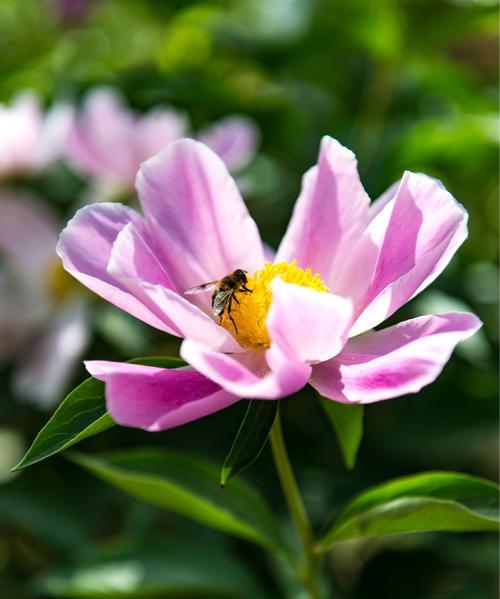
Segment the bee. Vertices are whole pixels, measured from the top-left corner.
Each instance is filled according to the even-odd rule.
[[[237,269],[219,280],[210,282],[190,288],[183,293],[188,294],[193,294],[200,293],[214,289],[211,301],[213,315],[219,317],[219,323],[221,322],[226,308],[228,317],[231,321],[238,335],[238,330],[237,326],[231,315],[232,305],[233,299],[238,305],[239,303],[236,293],[240,292],[247,293],[252,293],[252,290],[247,287],[247,271],[241,269]]]

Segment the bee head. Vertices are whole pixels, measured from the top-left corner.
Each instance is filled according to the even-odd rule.
[[[247,271],[240,269],[236,269],[233,274],[236,278],[238,278],[244,285],[247,281],[247,275],[246,277]]]

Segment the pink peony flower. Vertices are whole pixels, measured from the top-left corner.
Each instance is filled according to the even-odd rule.
[[[36,198],[28,194],[4,189],[0,191],[0,330],[0,366],[4,366],[11,360],[15,359],[14,388],[21,397],[43,407],[48,407],[59,400],[79,359],[89,339],[87,312],[79,294],[71,292],[65,281],[66,274],[62,269],[55,253],[58,233],[58,223]]]
[[[24,92],[15,99],[10,106],[0,105],[0,178],[21,174],[31,174],[39,172],[61,158],[70,126],[72,112],[70,106],[63,104],[55,105],[45,116],[36,94],[29,92]]]
[[[102,88],[88,94],[81,114],[75,118],[68,138],[67,155],[70,161],[84,173],[96,179],[100,189],[109,190],[113,193],[133,190],[136,175],[141,163],[157,153],[170,143],[188,135],[188,120],[182,113],[170,108],[156,108],[141,116],[126,107],[118,93],[112,89]],[[254,155],[258,141],[257,130],[250,120],[244,117],[231,116],[218,122],[200,133],[200,138],[220,156],[231,170],[239,169],[245,166]]]
[[[243,398],[278,399],[294,393],[309,383],[325,397],[344,403],[370,403],[419,391],[438,376],[456,344],[474,333],[481,325],[474,314],[457,312],[419,317],[382,330],[372,330],[438,277],[467,235],[467,213],[439,182],[424,175],[406,172],[399,183],[372,205],[360,182],[354,154],[327,136],[322,142],[317,166],[308,170],[288,229],[272,264],[266,262],[259,232],[223,162],[206,145],[190,140],[176,141],[141,166],[136,182],[144,216],[123,205],[108,203],[81,208],[62,233],[57,247],[65,268],[89,288],[116,305],[162,331],[184,338],[180,354],[189,366],[173,370],[105,361],[86,362],[89,373],[106,382],[106,398],[110,413],[119,424],[155,431],[174,427],[220,410]],[[237,291],[230,319],[226,309],[220,319],[212,314],[211,293],[184,294],[191,287],[224,277],[236,269],[246,269],[250,293]]]

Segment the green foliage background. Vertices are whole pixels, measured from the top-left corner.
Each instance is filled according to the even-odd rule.
[[[407,169],[437,176],[470,212],[470,237],[443,276],[428,291],[398,313],[398,320],[462,301],[485,321],[481,334],[460,348],[437,382],[418,395],[373,405],[366,410],[365,433],[355,471],[347,472],[325,416],[308,391],[282,403],[285,434],[314,525],[337,512],[344,500],[356,491],[395,476],[433,469],[451,469],[497,479],[498,213],[498,19],[496,3],[478,0],[231,0],[207,2],[145,0],[95,1],[3,0],[0,4],[0,101],[7,101],[22,88],[36,88],[48,105],[56,99],[77,100],[90,87],[105,84],[121,88],[131,106],[143,110],[165,102],[186,110],[196,127],[234,112],[252,116],[263,133],[260,153],[242,175],[252,191],[247,202],[267,242],[276,247],[284,231],[305,170],[314,163],[320,137],[329,133],[357,153],[363,183],[374,199]],[[191,589],[192,596],[280,596],[275,586],[280,567],[243,542],[211,532],[123,495],[58,457],[15,477],[4,476],[0,491],[0,588],[8,599],[54,596],[84,596],[98,572],[111,572],[118,585],[140,566],[154,581],[167,563],[177,574],[187,563],[210,595]],[[342,597],[404,597],[408,599],[481,599],[495,596],[497,555],[495,539],[488,535],[437,535],[363,541],[339,546],[329,557],[329,573]],[[90,451],[148,444],[189,451],[222,463],[244,412],[244,404],[174,431],[156,434],[116,428],[81,445]],[[95,302],[94,338],[86,357],[128,359],[138,355],[176,355],[177,344],[121,316],[117,311]],[[0,376],[1,464],[5,472],[48,417],[13,398],[8,370]],[[32,186],[65,219],[70,216],[86,183],[62,166],[22,186]],[[267,448],[246,474],[277,507],[283,504]],[[226,595],[217,586],[213,571],[224,572]],[[76,568],[76,586],[67,586],[66,568]],[[105,597],[116,592],[101,586]]]

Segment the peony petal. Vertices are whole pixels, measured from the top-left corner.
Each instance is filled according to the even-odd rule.
[[[133,223],[129,223],[120,231],[113,246],[108,266],[108,273],[112,276],[154,313],[168,326],[172,334],[182,337],[190,337],[217,349],[225,351],[242,351],[233,336],[225,329],[221,327],[209,316],[175,291],[168,276]]]
[[[74,118],[74,108],[68,103],[62,102],[52,106],[45,116],[36,145],[31,158],[32,167],[37,170],[46,168],[63,157]]]
[[[368,288],[357,306],[358,319],[351,332],[351,336],[368,330],[382,322],[434,280],[443,270],[457,249],[467,236],[467,212],[439,182],[425,175],[406,172],[393,200],[388,202],[373,219],[367,231],[373,242],[372,251],[359,247],[353,254],[349,266],[355,278],[357,271],[354,264],[373,264],[373,271]],[[368,278],[365,272],[362,277]]]
[[[176,324],[173,334],[181,337],[188,338],[201,342],[218,351],[241,353],[243,351],[231,333],[219,325],[203,311],[175,292],[158,285],[143,284],[143,288],[150,301],[158,307],[159,312]]]
[[[135,211],[122,205],[113,203],[101,203],[84,207],[75,214],[61,234],[57,248],[57,252],[61,258],[65,269],[95,293],[136,317],[157,328],[166,332],[171,332],[171,328],[164,321],[158,313],[154,313],[127,289],[124,285],[108,272],[107,268],[113,245],[119,233],[127,224],[132,223],[139,229],[143,229],[143,221]]]
[[[0,194],[0,254],[4,253],[22,272],[25,278],[37,280],[39,286],[43,283],[47,274],[50,260],[55,257],[55,250],[58,234],[58,226],[55,219],[51,213],[45,209],[37,197],[25,192],[6,190],[2,190]]]
[[[201,143],[185,139],[173,143],[142,165],[137,178],[137,189],[151,231],[158,241],[161,251],[161,259],[179,291],[220,278],[239,267],[252,272],[263,265],[264,259],[262,245],[256,225],[250,216],[234,182],[223,163],[214,153]]]
[[[229,116],[215,123],[201,132],[197,135],[198,140],[210,147],[224,162],[229,170],[233,171],[240,170],[246,166],[251,160],[255,154],[259,141],[259,133],[256,127],[252,121],[246,117],[240,116]]]
[[[103,361],[89,361],[84,364],[91,375],[106,383],[105,393],[108,410],[115,421],[121,425],[153,431],[166,430],[198,419],[223,409],[235,403],[238,398],[224,391],[216,384],[189,368],[168,369],[124,363]]]
[[[188,135],[188,122],[186,116],[180,112],[172,109],[162,108],[157,108],[138,118],[136,130],[136,138],[135,142],[137,150],[137,171],[141,163],[159,152],[172,142]]]
[[[160,285],[169,289],[174,289],[172,281],[146,241],[145,237],[140,233],[136,223],[130,222],[119,231],[112,246],[107,267],[108,274],[116,278]]]
[[[15,374],[14,382],[17,393],[25,400],[37,405],[42,408],[48,408],[60,402],[72,375],[90,339],[88,312],[82,303],[76,302],[64,306],[47,325],[47,330],[37,338],[31,339],[30,345],[25,351],[20,368]]]
[[[266,262],[270,262],[271,264],[275,262],[276,254],[276,252],[273,247],[266,243],[263,243],[263,247],[264,257]]]
[[[323,137],[317,165],[305,173],[301,192],[296,204],[288,229],[278,250],[276,262],[290,262],[297,258],[299,267],[308,268],[319,274],[328,287],[337,292],[335,285],[337,276],[352,249],[353,243],[362,233],[368,222],[368,207],[370,201],[360,182],[357,170],[357,164],[354,154],[330,137]]]
[[[132,112],[126,108],[119,93],[111,88],[100,88],[89,93],[86,97],[82,112],[73,121],[67,144],[67,153],[71,161],[86,174],[112,181],[117,185],[121,185],[132,188],[140,161],[136,156],[135,149],[136,121]]]
[[[319,292],[309,288],[287,283],[277,277],[272,283],[272,301],[266,321],[266,326],[273,343],[277,343],[285,354],[293,360],[311,363],[328,360],[340,352],[346,341],[352,320],[352,304],[349,300],[327,293]]]
[[[31,171],[34,167],[33,158],[43,124],[43,114],[39,99],[35,94],[28,92],[23,92],[14,99],[10,106],[0,105],[0,177],[6,176],[19,172]]]
[[[321,395],[340,402],[370,403],[417,392],[436,379],[449,359],[453,350],[457,343],[468,338],[477,331],[482,324],[474,314],[453,312],[437,316],[429,315],[406,321],[380,331],[371,332],[349,341],[342,353],[330,360],[314,367],[310,383]]]
[[[197,370],[229,392],[239,397],[245,398],[268,399],[278,399],[289,395],[301,389],[307,382],[311,373],[311,367],[303,363],[290,360],[277,348],[271,348],[265,352],[252,351],[242,354],[224,354],[213,350],[191,339],[186,339],[181,345],[181,357]]]
[[[382,210],[388,203],[395,199],[398,190],[402,180],[399,180],[394,183],[380,196],[370,204],[369,209],[369,217],[372,221]]]

